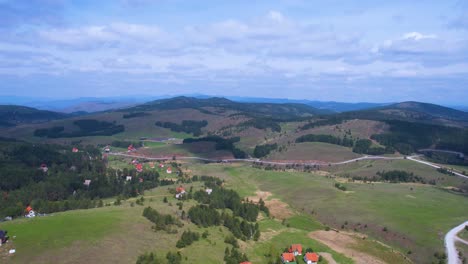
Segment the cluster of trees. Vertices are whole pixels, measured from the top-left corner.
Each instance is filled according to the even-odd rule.
[[[200,238],[200,234],[197,232],[193,232],[189,230],[183,232],[181,238],[177,241],[176,246],[178,248],[182,248],[190,245],[194,242],[199,240]]]
[[[307,142],[322,142],[327,143],[344,146],[347,147],[353,147],[354,143],[353,139],[349,139],[346,135],[342,138],[336,137],[331,135],[319,134],[308,134],[299,137],[296,139],[296,143]]]
[[[360,139],[355,142],[353,149],[353,152],[361,154],[378,155],[388,154],[392,154],[395,152],[393,148],[394,147],[388,146],[384,148],[382,147],[372,147],[372,141],[368,139]]]
[[[48,213],[76,209],[92,208],[101,205],[100,199],[113,196],[132,197],[142,193],[147,189],[160,185],[159,174],[155,171],[145,171],[139,174],[133,169],[116,170],[106,167],[101,155],[100,150],[92,146],[78,146],[81,152],[73,153],[70,147],[56,145],[32,144],[24,142],[0,141],[0,204],[0,217],[10,216],[14,217],[23,215],[27,205],[31,205],[35,211],[42,213]],[[47,172],[40,169],[41,164],[47,165]],[[90,186],[84,185],[84,180],[91,180]],[[126,176],[132,176],[132,181],[126,181]]]
[[[242,201],[239,195],[234,191],[215,186],[214,187],[210,195],[203,191],[198,191],[193,194],[193,198],[202,204],[190,208],[188,214],[192,222],[200,226],[208,227],[209,226],[213,226],[224,225],[232,232],[235,237],[245,240],[252,239],[257,240],[260,235],[259,225],[255,223],[261,207],[269,214],[268,210],[265,205],[261,206],[248,202]],[[222,210],[224,211],[220,214],[218,209],[230,209],[233,213]]]
[[[157,231],[163,230],[169,233],[175,232],[174,231],[173,226],[182,227],[183,223],[178,219],[170,215],[162,214],[160,213],[156,210],[150,207],[146,207],[143,212],[143,216],[145,217],[154,224],[153,228],[156,232]]]
[[[226,139],[218,136],[206,136],[208,137],[196,138],[187,138],[183,140],[183,143],[204,142],[204,141],[209,142],[216,142],[215,146],[216,150],[226,150],[231,151],[234,157],[242,159],[247,157],[247,154],[243,151],[237,148],[234,144],[235,143],[240,141],[240,137],[235,137]]]
[[[468,160],[467,160],[463,157],[462,157],[458,154],[454,153],[438,152],[432,151],[428,151],[424,153],[426,157],[427,157],[431,160],[438,163],[442,163],[456,165],[468,165]]]
[[[455,175],[452,171],[442,167],[440,168],[438,168],[437,171],[443,174],[450,175],[452,176]]]
[[[335,189],[336,188],[342,191],[346,191],[347,190],[346,186],[340,183],[335,183],[334,187],[335,185]]]
[[[272,151],[277,149],[278,147],[279,146],[275,143],[273,144],[257,145],[254,150],[253,155],[257,158],[261,158],[266,156]]]
[[[57,138],[69,138],[73,137],[96,136],[108,136],[123,132],[125,129],[124,125],[117,125],[113,122],[100,121],[92,119],[83,119],[74,121],[73,123],[79,130],[68,132],[64,132],[64,126],[55,126],[51,128],[37,129],[34,132],[34,136],[40,137]]]
[[[139,256],[136,262],[136,264],[180,264],[182,261],[182,256],[180,252],[176,252],[176,253],[172,252],[168,252],[165,258],[157,256],[156,254],[152,253],[147,253]]]
[[[162,122],[158,121],[154,124],[157,126],[168,128],[173,131],[176,132],[180,132],[191,133],[195,136],[200,136],[202,133],[201,129],[209,124],[206,120],[199,121],[189,120],[183,120],[181,124],[174,123],[170,122]]]
[[[254,127],[258,129],[262,129],[264,130],[269,128],[274,132],[281,132],[281,127],[279,123],[274,120],[270,118],[267,118],[257,117],[239,124],[238,126],[241,127]]]
[[[419,176],[414,175],[414,173],[400,170],[392,170],[390,171],[380,171],[376,173],[381,179],[381,180],[394,183],[403,182],[422,182],[423,178]]]
[[[335,125],[343,123],[346,119],[341,118],[343,117],[333,116],[328,116],[330,117],[316,121],[310,122],[300,127],[301,130],[305,130],[317,127],[331,125]]]
[[[419,149],[434,146],[438,149],[445,149],[464,153],[468,153],[468,129],[465,128],[449,127],[437,125],[392,120],[390,121],[386,121],[390,127],[389,132],[382,134],[373,135],[371,138],[383,145],[392,147],[404,155],[408,155]]]
[[[134,118],[146,116],[150,116],[152,114],[145,112],[130,112],[132,113],[124,114],[123,117],[125,119]]]
[[[241,253],[237,248],[233,247],[230,251],[228,247],[227,249],[226,247],[225,252],[224,260],[226,264],[237,264],[248,261],[248,258],[245,253]]]

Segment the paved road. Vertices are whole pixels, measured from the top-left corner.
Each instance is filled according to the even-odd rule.
[[[441,168],[442,167],[438,165],[430,162],[424,161],[417,159],[417,157],[413,156],[409,157],[406,158],[409,160],[410,160],[423,164],[430,166],[437,169]],[[462,174],[454,171],[452,171],[452,173],[460,177],[467,178],[468,180],[468,176]]]
[[[460,264],[461,262],[458,256],[458,252],[455,245],[455,241],[460,239],[456,235],[461,231],[468,225],[468,221],[467,221],[450,230],[446,235],[444,240],[446,248],[446,251],[448,259],[448,264]]]

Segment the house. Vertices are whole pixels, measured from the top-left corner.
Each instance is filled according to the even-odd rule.
[[[150,168],[154,169],[155,167],[155,166],[154,162],[150,162],[149,164]]]
[[[131,152],[136,151],[136,150],[133,145],[134,144],[130,144],[127,149],[128,149],[128,152]]]
[[[72,151],[73,153],[77,153],[79,151],[78,148],[74,147],[73,146]]]
[[[111,150],[109,145],[107,145],[104,150],[106,153],[109,153],[110,151]]]
[[[166,171],[166,173],[171,174],[172,172],[172,168],[170,167],[168,167]]]
[[[47,172],[48,170],[48,168],[46,164],[44,163],[40,165],[40,169],[44,172]]]
[[[132,176],[126,176],[126,181],[131,181],[132,180]]]
[[[319,255],[316,253],[307,252],[304,257],[304,261],[308,264],[317,264],[319,260]]]
[[[30,210],[27,215],[24,216],[27,218],[34,218],[36,215],[34,210]]]
[[[87,186],[89,186],[91,182],[91,180],[87,179],[89,180],[85,180],[83,184]]]
[[[295,261],[295,257],[293,253],[284,252],[286,253],[282,253],[281,258],[283,263],[287,263],[291,264],[296,263]]]
[[[134,164],[132,165],[138,164],[138,160],[137,159],[133,159],[131,163]]]
[[[160,163],[158,167],[160,168],[164,168],[164,164],[162,163]]]
[[[28,213],[33,210],[31,206],[30,205],[24,210]]]
[[[136,164],[135,167],[137,171],[138,172],[142,172],[143,170],[143,166],[140,162],[139,164]]]
[[[239,263],[241,264],[253,264],[251,262],[247,261],[243,262]]]
[[[289,252],[294,254],[294,256],[302,255],[302,248],[301,244],[292,244],[290,248],[289,247]]]
[[[176,193],[175,198],[180,199],[186,192],[185,188],[184,188],[181,186],[180,186],[176,188]]]
[[[213,189],[208,188],[204,191],[209,195],[212,193]]]

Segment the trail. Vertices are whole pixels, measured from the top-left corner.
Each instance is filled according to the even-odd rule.
[[[457,234],[461,231],[468,225],[468,221],[465,222],[450,230],[446,235],[444,240],[448,259],[448,264],[460,264],[461,262],[458,256],[458,252],[455,245],[455,241],[460,240],[457,236]]]

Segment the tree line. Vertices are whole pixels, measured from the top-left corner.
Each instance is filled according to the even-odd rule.
[[[115,122],[100,121],[92,119],[83,119],[74,121],[73,123],[79,130],[69,132],[65,132],[64,126],[56,126],[49,128],[36,129],[33,134],[33,135],[37,137],[58,138],[70,138],[74,137],[95,136],[108,136],[123,132],[125,129],[124,125],[116,125]]]
[[[247,154],[243,151],[236,147],[234,144],[235,143],[240,141],[240,137],[235,137],[226,139],[218,136],[206,136],[208,137],[196,138],[187,138],[183,140],[183,143],[187,143],[202,142],[206,141],[207,142],[215,142],[215,149],[218,150],[227,150],[231,152],[235,158],[237,158],[242,159],[247,157]]]
[[[208,122],[205,120],[200,121],[190,120],[183,120],[181,124],[179,124],[171,122],[164,122],[158,121],[154,124],[157,126],[167,128],[175,132],[181,132],[190,133],[194,135],[194,136],[198,136],[202,135],[202,131],[201,130],[202,128],[207,126]]]

